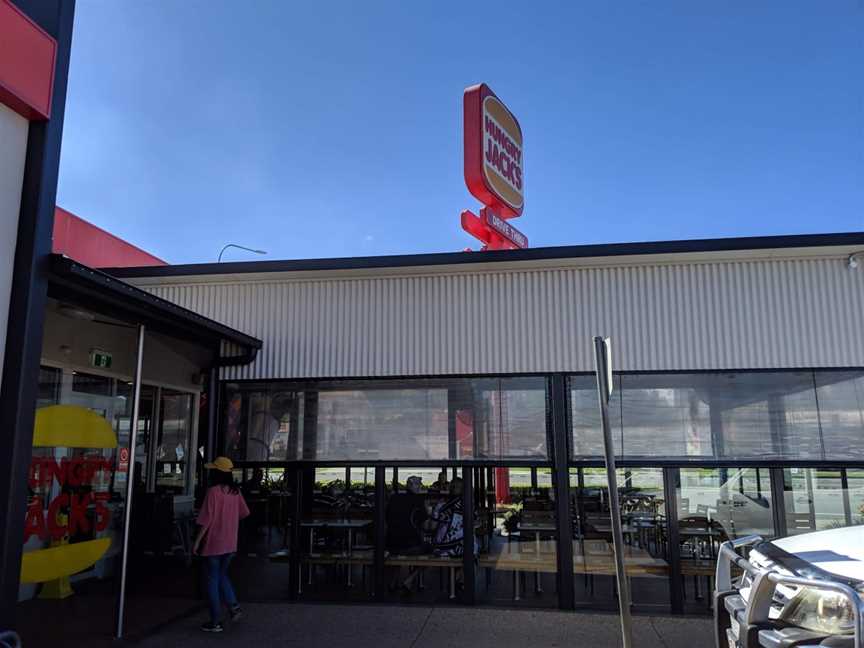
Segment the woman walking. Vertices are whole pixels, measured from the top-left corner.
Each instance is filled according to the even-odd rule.
[[[228,457],[219,456],[211,463],[204,464],[210,471],[212,485],[207,492],[197,522],[200,526],[192,551],[203,556],[207,559],[208,590],[210,621],[202,625],[201,629],[206,632],[222,632],[222,604],[227,607],[232,621],[240,619],[242,612],[227,573],[230,562],[237,550],[239,521],[249,515],[249,510],[238,487],[233,478],[233,463]]]

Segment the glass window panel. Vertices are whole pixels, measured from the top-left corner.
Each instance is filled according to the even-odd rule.
[[[624,433],[624,454],[628,456],[650,456],[660,454],[667,456],[712,456],[710,413],[704,386],[693,375],[681,374],[666,375],[627,375],[621,378],[622,400],[622,417]]]
[[[271,460],[271,441],[278,432],[279,426],[279,421],[271,415],[269,398],[267,392],[253,392],[246,395],[248,411],[248,433],[246,437],[246,448],[245,457],[247,461],[265,462]]]
[[[847,517],[846,508],[849,502],[849,493],[843,490],[841,470],[835,469],[787,468],[784,472],[784,495],[787,529],[789,536],[814,531],[847,526],[851,524],[851,514]]]
[[[858,525],[864,524],[864,469],[860,468],[851,468],[847,469],[847,477],[848,493],[850,505],[851,524]]]
[[[389,492],[397,491],[401,488],[402,484],[400,484],[398,477],[398,469],[387,467],[385,470],[385,489]]]
[[[547,468],[510,467],[474,468],[475,490],[479,506],[475,513],[475,536],[479,553],[476,593],[480,602],[529,606],[553,606],[557,604],[556,586],[557,562],[557,522],[551,470]]]
[[[630,577],[631,593],[634,604],[646,608],[667,607],[669,598],[669,549],[665,531],[666,520],[662,469],[629,467],[616,470],[624,541],[625,567]],[[572,486],[570,507],[573,514],[574,580],[577,603],[594,607],[613,608],[618,604],[615,594],[615,573],[608,485],[605,468],[572,468],[570,478]]]
[[[113,380],[107,377],[75,371],[72,371],[72,391],[84,394],[111,396]]]
[[[409,460],[426,459],[447,459],[449,450],[447,389],[366,389],[354,390],[322,391],[318,393],[317,424],[315,439],[315,456],[320,459],[364,460],[395,459]]]
[[[553,482],[553,474],[551,468],[544,468],[536,468],[537,486],[538,489],[546,493],[550,493],[552,497],[554,497]]]
[[[273,390],[269,391],[252,392],[246,395],[249,420],[249,432],[246,444],[246,461],[280,461],[297,458],[297,449],[302,439],[303,417],[303,392]]]
[[[463,511],[464,502],[461,478],[455,482],[453,472],[440,466],[419,466],[385,467],[385,495],[384,528],[378,539],[385,549],[384,575],[387,587],[378,595],[385,600],[395,602],[450,603],[461,599],[462,585],[462,551],[464,542]]]
[[[128,433],[123,435],[124,423],[127,430],[132,403],[124,384],[117,385],[114,379],[86,374],[73,375],[71,371],[40,367],[36,409],[57,405],[66,407],[57,414],[75,418],[75,410],[83,408],[103,418],[116,434],[116,447],[104,447],[94,441],[103,438],[105,422],[79,419],[74,427],[85,437],[84,447],[62,446],[34,447],[28,472],[28,490],[23,552],[41,551],[60,543],[72,545],[99,539],[110,541],[108,550],[68,579],[41,584],[28,581],[20,584],[18,599],[23,606],[42,593],[40,610],[54,616],[62,611],[49,599],[56,598],[72,580],[75,597],[85,597],[84,605],[101,605],[101,593],[107,590],[98,584],[109,581],[117,575],[123,527],[128,467],[120,468],[117,457],[120,448],[128,444]],[[78,463],[86,467],[77,471],[77,478],[72,480],[73,466]],[[41,424],[37,414],[36,426]]]
[[[709,581],[714,572],[720,544],[727,540],[752,534],[771,538],[774,534],[770,476],[768,468],[682,468],[676,495],[681,573],[683,577],[685,610],[695,612],[705,612],[706,598],[710,600]]]
[[[477,458],[544,458],[548,457],[547,442],[547,402],[545,377],[531,378],[480,379],[472,381],[475,396],[474,400],[477,416]]]
[[[465,459],[548,458],[547,427],[548,409],[545,377],[527,378],[347,382],[323,385],[318,389],[293,390],[281,383],[248,385],[227,384],[223,422],[225,454],[236,461],[288,461],[301,459],[328,461],[397,460],[401,461]]]
[[[407,484],[407,478],[416,477],[420,479],[420,491],[425,492],[429,491],[446,492],[449,488],[449,484],[452,479],[452,474],[448,471],[433,467],[405,467],[400,470],[400,475]]]
[[[826,459],[832,460],[864,459],[864,392],[864,372],[838,372],[822,371],[815,373],[820,422],[824,441]]]
[[[43,366],[39,370],[39,381],[37,399],[37,408],[58,404],[60,401],[60,391],[62,379],[62,370]]]
[[[224,416],[224,454],[235,461],[241,461],[245,459],[245,449],[246,421],[244,417],[244,405],[245,395],[236,384],[227,384],[226,389],[226,404]]]
[[[305,421],[305,392],[279,390],[277,385],[270,395],[270,414],[278,423],[276,434],[269,440],[270,454],[271,460],[292,460],[297,459],[301,456],[301,452]]]
[[[668,458],[694,459],[711,457],[729,459],[743,458],[822,459],[823,454],[815,389],[812,372],[739,372],[728,373],[625,374],[619,377],[618,401],[611,404],[610,419],[616,444],[616,452],[630,458],[650,456]],[[574,454],[578,457],[603,455],[593,376],[575,376],[570,378]],[[621,415],[617,419],[615,404],[620,407]]]
[[[374,488],[375,471],[374,467],[364,466],[362,467],[354,467],[350,468],[350,482],[351,488],[360,489],[367,489],[370,487]]]
[[[335,597],[366,600],[370,596],[375,543],[380,531],[375,526],[374,468],[335,466],[302,471],[302,492],[311,493],[311,497],[303,497],[298,551],[301,569],[300,595],[305,598],[325,598],[331,600]]]
[[[755,372],[745,373],[716,374],[712,392],[712,406],[720,410],[720,429],[716,435],[721,456],[729,458],[768,458],[822,459],[822,455],[815,393],[810,372]]]
[[[145,489],[152,475],[151,446],[152,436],[156,427],[154,417],[154,412],[156,397],[156,388],[148,385],[142,385],[140,397],[138,428],[136,439],[136,446],[133,453],[135,463],[134,478],[136,491],[140,491]],[[131,428],[131,407],[128,418],[123,426],[126,431],[125,442],[128,447],[129,441],[129,432]],[[127,383],[124,387],[128,396],[128,402],[131,403],[134,395],[133,385]]]
[[[329,487],[329,488],[343,490],[345,481],[345,467],[315,467],[314,480],[315,492]]]
[[[719,428],[722,432],[719,438],[724,446],[719,449],[719,456],[727,455],[738,458],[762,456],[773,456],[775,444],[771,434],[771,419],[769,407],[766,401],[737,405],[733,405],[720,412]]]
[[[160,423],[156,453],[156,485],[158,489],[169,490],[176,492],[184,492],[187,487],[187,469],[190,459],[190,452],[195,450],[190,448],[191,439],[193,395],[162,389],[159,419]]]
[[[713,524],[726,540],[752,534],[757,534],[768,537],[773,536],[774,531],[769,468],[730,468],[681,468],[681,486],[678,490],[678,520],[698,520]]]
[[[596,382],[594,375],[578,375],[569,377],[570,405],[572,432],[572,451],[574,457],[604,457],[604,449]],[[614,387],[609,406],[609,413],[616,455],[620,455],[622,444],[621,407],[621,377],[617,373],[613,378]]]

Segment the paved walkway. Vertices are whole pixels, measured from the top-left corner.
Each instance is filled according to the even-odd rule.
[[[226,632],[217,635],[205,634],[197,628],[206,619],[203,613],[171,623],[155,634],[133,643],[141,646],[165,648],[224,645],[248,648],[264,647],[343,648],[507,648],[618,648],[620,644],[619,616],[608,614],[443,607],[387,606],[258,603],[244,605],[245,617],[237,623],[226,625]],[[635,616],[634,621],[634,648],[688,648],[713,646],[710,620],[706,618]]]

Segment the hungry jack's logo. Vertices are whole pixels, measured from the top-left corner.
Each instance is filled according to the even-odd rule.
[[[494,190],[495,194],[515,211],[521,210],[523,203],[522,140],[521,130],[513,117],[504,105],[493,94],[483,99],[483,170],[485,178]]]
[[[25,525],[24,542],[36,535],[40,540],[59,542],[68,535],[89,534],[105,530],[109,525],[111,514],[106,504],[110,493],[92,491],[99,474],[109,478],[114,472],[114,461],[99,455],[57,459],[38,455],[31,460],[28,484],[34,492],[50,492],[55,481],[60,491],[48,503],[38,494],[29,501]],[[90,449],[112,449],[117,447],[117,439],[110,422],[89,409],[70,405],[55,405],[37,410],[32,446],[51,448],[60,447]],[[56,544],[50,547],[25,552],[22,557],[21,583],[44,583],[77,573],[95,564],[108,551],[112,538],[107,537],[68,544]],[[94,516],[88,515],[92,505]]]
[[[65,536],[104,530],[110,521],[110,512],[105,504],[111,495],[106,492],[85,492],[78,494],[65,491],[91,487],[98,472],[103,472],[110,476],[114,469],[113,462],[102,457],[92,458],[85,457],[72,459],[62,458],[59,463],[52,457],[36,457],[31,461],[29,481],[30,489],[49,488],[55,479],[62,492],[51,500],[46,513],[43,498],[37,495],[29,502],[25,526],[25,542],[35,535],[44,540],[59,540]],[[95,520],[91,525],[88,513],[90,506],[94,506]],[[61,515],[61,511],[68,511],[68,515]]]
[[[521,215],[524,204],[524,177],[522,132],[518,121],[486,84],[480,84],[466,89],[464,99],[464,130],[465,180],[470,192],[484,204],[491,207],[505,219]]]

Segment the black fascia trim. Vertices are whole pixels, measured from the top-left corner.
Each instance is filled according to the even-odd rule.
[[[223,383],[251,386],[256,384],[285,383],[301,388],[307,386],[315,388],[322,384],[329,386],[336,383],[368,382],[381,383],[392,381],[445,382],[449,380],[513,378],[546,378],[555,374],[563,374],[565,378],[576,377],[595,377],[595,371],[549,371],[543,372],[456,373],[436,374],[415,374],[348,376],[262,377],[258,378],[221,378]],[[851,365],[842,367],[747,368],[712,369],[660,370],[614,370],[616,376],[633,376],[662,375],[750,373],[754,374],[777,373],[806,373],[811,372],[834,373],[863,372],[864,367]]]
[[[554,464],[552,460],[517,459],[469,459],[389,460],[337,459],[321,460],[311,459],[257,461],[233,460],[235,469],[263,468],[268,467],[272,468],[311,467],[331,468],[350,467],[375,467],[418,468],[459,467],[482,468],[504,467],[521,468],[532,467],[554,469]]]
[[[851,246],[864,246],[864,232],[837,233],[724,238],[628,243],[596,244],[572,246],[562,246],[479,252],[454,252],[358,257],[189,264],[123,268],[102,268],[104,272],[119,278],[160,277],[306,271],[371,269],[529,261],[599,257],[737,251],[816,247]]]
[[[90,268],[65,256],[53,254],[50,261],[51,275],[50,283],[81,290],[92,296],[117,305],[135,314],[146,314],[149,318],[192,331],[199,337],[232,342],[248,349],[251,359],[262,346],[262,341],[184,308],[117,279],[101,271]]]

